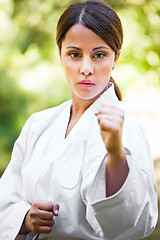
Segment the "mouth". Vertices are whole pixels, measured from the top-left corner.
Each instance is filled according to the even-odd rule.
[[[91,87],[95,85],[95,83],[89,80],[83,80],[78,83],[78,84],[84,87]]]

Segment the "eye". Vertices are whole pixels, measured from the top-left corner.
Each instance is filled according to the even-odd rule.
[[[69,56],[71,56],[73,58],[79,58],[81,56],[79,54],[75,52],[71,52],[70,54],[69,52]]]
[[[99,59],[101,59],[105,57],[107,55],[104,53],[97,53],[92,57]]]

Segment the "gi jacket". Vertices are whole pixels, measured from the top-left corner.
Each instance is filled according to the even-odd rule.
[[[55,218],[55,224],[50,234],[40,234],[38,239],[54,239],[59,240],[63,239],[110,240],[129,240],[142,238],[150,234],[153,230],[157,221],[157,202],[156,183],[154,173],[153,166],[147,141],[142,130],[134,116],[126,109],[122,102],[119,102],[115,94],[113,85],[111,85],[85,112],[66,138],[65,135],[70,115],[71,101],[67,101],[59,106],[33,114],[28,120],[22,130],[20,135],[15,143],[11,160],[5,172],[0,180],[0,240],[12,240],[16,238],[24,218],[32,203],[37,200],[48,200],[58,203],[60,206],[59,216]],[[97,119],[95,115],[99,106],[104,103],[109,101],[125,110],[125,115],[122,140],[126,151],[126,157],[129,168],[129,174],[124,184],[118,192],[110,197],[106,197],[105,176],[105,170],[107,162],[107,151],[100,134],[100,130]],[[25,239],[33,239],[36,234],[30,233]]]

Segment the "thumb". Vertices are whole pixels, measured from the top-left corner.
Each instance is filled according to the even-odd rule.
[[[53,210],[53,214],[56,216],[60,215],[59,214],[59,208],[60,208],[59,204],[52,202]]]

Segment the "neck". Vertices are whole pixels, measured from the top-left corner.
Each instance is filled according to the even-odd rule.
[[[70,118],[68,123],[68,127],[67,128],[65,137],[67,137],[70,132],[75,125],[79,120],[83,114],[89,107],[94,101],[95,100],[90,101],[92,100],[87,100],[81,99],[77,96],[72,96],[72,102]]]
[[[83,115],[84,112],[97,100],[104,91],[106,91],[107,87],[107,85],[100,93],[93,98],[91,99],[85,99],[78,97],[75,93],[71,91],[72,105],[72,117],[75,117]]]
[[[75,97],[72,96],[72,116],[73,118],[76,117],[81,117],[86,110],[90,107],[95,100],[96,99],[81,99],[77,96],[73,96]]]

